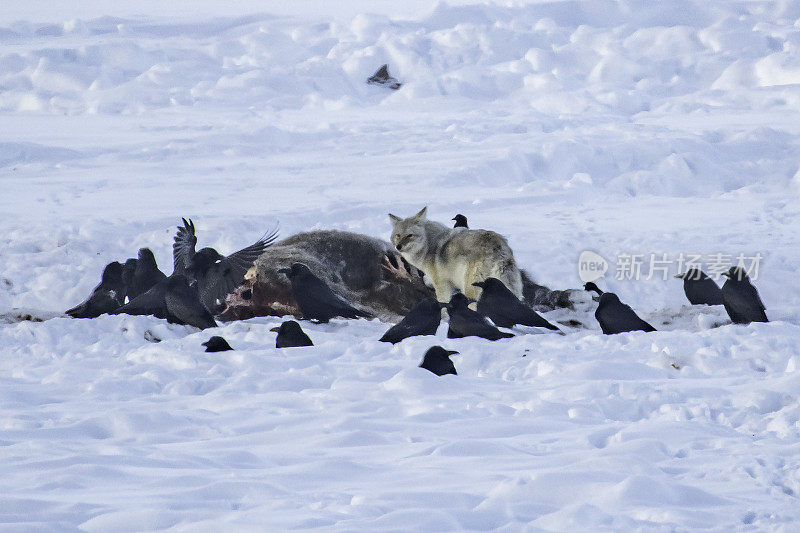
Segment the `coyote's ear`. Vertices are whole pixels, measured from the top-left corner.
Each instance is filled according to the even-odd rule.
[[[392,223],[395,224],[401,221],[402,219],[399,217],[390,213],[388,215]]]
[[[427,206],[425,206],[422,210],[412,217],[411,218],[416,221],[422,220],[426,220],[426,216]]]

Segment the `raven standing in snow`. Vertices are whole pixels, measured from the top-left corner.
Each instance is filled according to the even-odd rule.
[[[632,331],[657,331],[654,327],[642,319],[635,313],[631,307],[621,302],[616,294],[602,291],[598,288],[596,284],[590,282],[585,284],[584,288],[588,291],[595,291],[600,295],[598,308],[594,314],[599,323],[604,334],[614,334]]]
[[[683,287],[687,298],[692,305],[723,305],[723,297],[721,289],[710,277],[700,270],[696,268],[691,268],[682,274],[678,274],[674,277],[683,280]]]
[[[457,292],[452,296],[450,301],[446,306],[450,317],[449,321],[448,338],[460,338],[470,336],[476,336],[493,341],[503,338],[509,338],[515,336],[511,333],[502,332],[488,322],[484,316],[468,307],[470,301],[464,294]]]
[[[89,297],[81,304],[64,312],[74,318],[95,318],[105,313],[111,313],[124,302],[126,293],[123,278],[123,266],[115,261],[106,265],[101,276],[101,282],[93,290]]]
[[[207,341],[201,344],[206,347],[206,352],[214,352],[229,351],[234,350],[229,344],[223,337],[219,336],[213,336]]]
[[[438,302],[433,298],[425,298],[415,305],[401,322],[393,326],[381,337],[380,341],[395,344],[409,337],[427,335],[435,335],[441,320],[441,308]]]
[[[276,343],[276,348],[296,347],[313,346],[313,343],[306,333],[302,329],[300,325],[295,320],[289,320],[282,323],[279,327],[271,328],[271,331],[277,332]]]
[[[724,307],[733,322],[739,324],[748,324],[752,322],[768,322],[763,303],[756,288],[752,285],[746,272],[740,267],[732,267],[729,271],[722,274],[729,279],[724,284],[722,290]]]
[[[550,323],[533,310],[520,301],[506,286],[503,282],[493,277],[489,277],[484,281],[471,284],[482,289],[482,291],[477,303],[477,312],[491,319],[497,326],[510,328],[517,324],[546,328],[551,330],[560,331],[559,328]]]
[[[295,263],[289,268],[282,268],[277,271],[284,274],[290,279],[293,294],[305,319],[318,321],[324,323],[335,317],[351,318],[355,319],[360,317],[371,318],[368,314],[358,310],[335,294],[324,281],[311,272],[307,265],[300,263]]]
[[[458,375],[453,363],[449,356],[460,353],[452,350],[445,350],[443,347],[436,345],[427,350],[419,367],[430,371],[438,376],[449,374]]]

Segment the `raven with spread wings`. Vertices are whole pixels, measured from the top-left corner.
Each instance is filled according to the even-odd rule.
[[[196,286],[201,301],[211,314],[218,314],[225,304],[225,299],[244,279],[244,275],[252,266],[254,262],[278,237],[278,228],[273,230],[251,245],[227,256],[223,256],[213,248],[208,247],[195,251],[197,240],[193,221],[183,218],[183,227],[179,226],[173,243],[174,274],[183,274]]]

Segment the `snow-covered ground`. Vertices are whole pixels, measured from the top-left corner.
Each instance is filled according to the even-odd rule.
[[[800,260],[800,5],[795,1],[558,1],[472,5],[381,2],[326,3],[164,2],[67,3],[48,0],[4,6],[0,26],[0,311],[10,319],[0,325],[0,521],[9,529],[112,531],[333,529],[340,530],[797,530],[800,523],[800,300],[796,270]],[[408,217],[426,204],[431,218],[447,221],[458,212],[508,237],[520,264],[551,288],[578,288],[578,254],[592,249],[613,263],[603,282],[661,331],[602,336],[590,307],[546,314],[551,320],[580,319],[592,329],[566,328],[567,336],[528,333],[493,343],[471,338],[417,337],[393,347],[376,341],[389,325],[362,320],[303,325],[316,347],[274,350],[274,318],[258,318],[200,332],[147,317],[106,316],[93,320],[16,321],[17,310],[48,318],[81,301],[98,281],[103,266],[148,245],[169,273],[172,237],[182,215],[195,219],[201,244],[229,252],[249,244],[279,220],[284,235],[313,228],[339,228],[389,238],[388,212]],[[729,326],[723,309],[689,307],[678,279],[615,280],[615,258],[623,253],[677,257],[681,254],[763,255],[756,282],[773,323]],[[440,378],[415,367],[433,343],[456,349],[459,375]],[[384,62],[405,85],[397,92],[363,83]],[[219,333],[236,351],[207,355],[199,344]]]

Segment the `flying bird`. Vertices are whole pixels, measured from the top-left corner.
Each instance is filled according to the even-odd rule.
[[[734,323],[741,324],[748,324],[752,322],[768,322],[764,305],[757,290],[751,283],[748,274],[740,267],[732,267],[728,272],[722,273],[727,279],[722,288],[723,304],[729,316]]]
[[[279,327],[271,328],[271,331],[277,332],[276,343],[276,348],[296,347],[313,346],[313,343],[306,333],[302,329],[299,323],[293,320],[289,320],[282,323]]]
[[[118,262],[114,261],[105,266],[101,276],[101,281],[92,291],[89,297],[79,305],[64,312],[74,318],[95,318],[105,313],[111,313],[125,301],[125,285],[123,279],[123,266]]]
[[[441,308],[438,302],[433,298],[425,298],[415,305],[401,322],[393,326],[381,337],[380,341],[395,344],[409,337],[427,335],[435,335],[441,320]]]
[[[451,298],[450,302],[446,305],[450,318],[448,332],[448,338],[459,338],[471,336],[476,336],[493,341],[503,338],[515,337],[512,333],[502,332],[492,325],[488,321],[484,316],[468,307],[470,301],[464,294],[457,292]]]
[[[460,353],[452,350],[447,350],[440,346],[436,345],[427,350],[419,367],[430,371],[438,376],[449,374],[458,375],[453,363],[449,356]]]
[[[335,294],[324,281],[312,273],[304,263],[295,263],[289,268],[282,268],[277,271],[284,274],[290,279],[294,296],[305,319],[318,321],[324,324],[334,317],[353,318],[364,317],[370,319],[370,315],[358,310]]]
[[[462,214],[458,214],[451,220],[455,221],[454,228],[458,228],[461,227],[469,229],[468,228],[468,222],[466,217]]]
[[[218,327],[213,317],[201,302],[196,287],[190,285],[189,281],[184,275],[174,274],[166,281],[165,303],[168,314],[175,318],[181,323],[193,326],[202,329]]]
[[[590,282],[585,284],[584,288],[588,291],[595,291],[600,295],[598,308],[595,313],[595,317],[599,323],[604,334],[614,334],[632,331],[657,331],[654,327],[642,319],[635,313],[631,307],[621,302],[617,295],[613,293],[601,291],[594,283]]]
[[[206,352],[214,352],[229,351],[234,350],[229,344],[223,337],[219,336],[213,336],[207,341],[201,344],[206,347]]]
[[[485,281],[472,283],[473,286],[480,287],[482,291],[477,303],[477,312],[491,319],[497,326],[510,328],[517,324],[546,328],[551,330],[560,331],[557,327],[546,320],[522,302],[510,291],[502,281],[493,277],[489,277]]]
[[[674,277],[683,280],[683,287],[687,298],[692,305],[723,305],[723,295],[721,290],[717,284],[707,275],[699,269],[695,268],[691,268],[682,274],[678,274]]]
[[[182,227],[178,227],[173,246],[174,273],[186,275],[192,283],[196,283],[200,300],[209,312],[216,315],[224,305],[226,296],[234,290],[244,280],[244,276],[259,256],[277,239],[278,233],[277,228],[251,245],[225,257],[213,248],[208,247],[195,251],[197,240],[193,222],[184,218]]]

